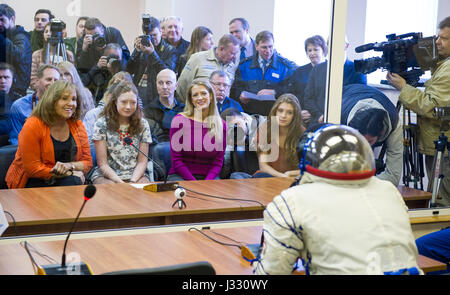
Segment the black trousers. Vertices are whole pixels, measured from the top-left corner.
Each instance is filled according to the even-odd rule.
[[[51,182],[47,180],[35,178],[30,178],[27,183],[25,187],[27,188],[42,187],[63,186],[83,185],[82,184],[81,180],[79,177],[71,175],[63,178],[57,179],[55,179],[54,183]]]

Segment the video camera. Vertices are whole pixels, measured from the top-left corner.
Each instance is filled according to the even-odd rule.
[[[150,35],[151,30],[152,32],[152,27],[151,18],[150,14],[142,14],[142,29],[145,35],[139,36],[141,39],[141,44],[146,47],[149,47],[150,45],[150,41],[153,45],[154,43],[153,36]]]
[[[421,85],[419,82],[420,78],[424,73],[424,71],[431,70],[435,65],[438,58],[436,46],[436,36],[424,38],[422,33],[409,33],[401,35],[391,34],[386,36],[387,42],[365,44],[356,48],[354,52],[361,53],[371,50],[384,52],[382,57],[375,57],[363,60],[355,60],[354,62],[356,71],[364,74],[368,74],[373,72],[380,68],[382,68],[394,73],[398,74],[405,79],[407,83],[415,87]],[[383,85],[388,83],[386,81],[382,81]]]
[[[55,19],[51,19],[53,20],[50,20],[50,27],[51,35],[49,39],[48,40],[49,43],[55,45],[53,44],[58,44],[58,43],[63,41],[63,35],[62,33],[66,26],[64,22],[60,20]]]

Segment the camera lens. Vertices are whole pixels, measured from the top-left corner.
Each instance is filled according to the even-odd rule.
[[[146,47],[149,47],[150,45],[150,36],[146,35],[142,36],[141,37],[141,44]]]
[[[106,45],[106,41],[104,37],[100,35],[96,34],[93,37],[93,43],[95,46],[96,47],[104,47]]]

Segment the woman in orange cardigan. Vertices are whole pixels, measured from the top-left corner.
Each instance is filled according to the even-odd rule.
[[[9,188],[39,187],[48,186],[75,185],[84,183],[84,175],[92,166],[92,162],[88,139],[84,126],[80,120],[81,106],[79,93],[74,84],[61,80],[49,87],[33,111],[31,117],[27,119],[19,136],[19,144],[15,158],[8,171],[5,179]]]

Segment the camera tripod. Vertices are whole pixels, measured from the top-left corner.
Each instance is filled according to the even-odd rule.
[[[62,56],[63,61],[67,61],[67,54],[65,45],[64,40],[61,33],[60,32],[55,35],[54,36],[52,31],[52,36],[47,40],[47,44],[45,56],[45,63],[56,65],[59,61],[56,59],[60,56]]]
[[[423,155],[419,152],[418,147],[418,136],[419,128],[416,123],[413,123],[411,119],[411,111],[409,110],[403,109],[403,143],[404,147],[403,154],[403,182],[406,187],[409,187],[410,183],[413,183],[413,188],[423,190],[423,179],[425,175],[424,170],[423,159]],[[399,101],[397,105],[397,110],[401,110],[401,104]]]
[[[440,129],[441,134],[438,139],[439,140],[434,141],[436,151],[433,160],[432,170],[433,176],[431,180],[428,185],[428,191],[432,190],[432,197],[429,208],[436,207],[436,201],[438,193],[440,188],[441,182],[444,177],[442,173],[442,166],[444,163],[444,158],[445,150],[450,153],[450,143],[448,142],[448,138],[444,133],[449,130],[449,121],[443,121],[441,124],[441,131]]]

